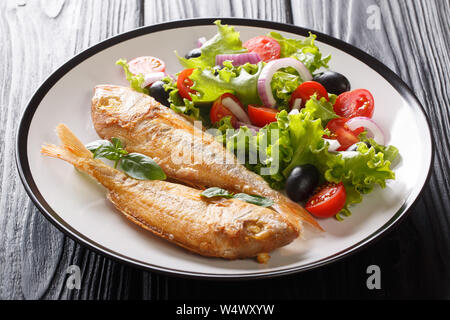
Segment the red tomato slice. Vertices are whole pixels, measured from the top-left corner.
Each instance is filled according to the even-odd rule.
[[[146,74],[158,72],[165,72],[165,64],[162,60],[155,57],[149,56],[142,56],[134,59],[128,62],[130,72],[135,75],[142,74]]]
[[[181,72],[178,76],[177,81],[177,87],[179,91],[180,96],[185,99],[192,100],[190,93],[195,94],[196,94],[196,91],[189,88],[194,84],[193,82],[189,77],[192,73],[194,69],[193,68],[191,69],[186,69]]]
[[[301,99],[301,108],[303,108],[308,100],[310,99],[312,95],[317,94],[317,99],[321,99],[323,97],[329,100],[328,94],[324,86],[318,82],[312,81],[306,81],[299,85],[296,90],[292,93],[290,101],[290,107],[292,108],[296,99]]]
[[[236,128],[237,124],[237,119],[233,113],[221,103],[222,97],[224,96],[222,96],[214,102],[210,111],[210,119],[212,124],[214,124],[220,120],[224,117],[229,116],[231,116],[231,121],[232,125]]]
[[[280,58],[280,54],[281,50],[279,43],[274,39],[270,37],[266,36],[259,36],[252,38],[247,41],[243,45],[243,47],[247,48],[248,52],[253,52],[257,53],[264,62],[268,62]]]
[[[263,107],[258,107],[250,105],[249,104],[247,110],[249,118],[253,125],[260,127],[262,127],[272,122],[276,121],[276,115],[278,111],[275,109]]]
[[[348,149],[352,145],[359,142],[358,135],[364,131],[364,128],[359,128],[353,131],[349,129],[346,125],[348,119],[344,118],[337,118],[329,121],[326,127],[328,129],[332,132],[331,136],[325,136],[325,138],[332,139],[337,139],[341,146],[336,151],[344,151]]]
[[[334,106],[334,110],[337,115],[347,118],[352,118],[358,116],[362,116],[370,118],[372,117],[374,110],[374,99],[372,95],[368,90],[362,89],[356,89],[356,90],[345,92],[339,95]]]
[[[328,183],[319,188],[319,191],[314,194],[308,201],[305,208],[311,213],[315,216],[321,218],[326,218],[331,217],[335,215],[341,211],[345,204],[346,200],[346,193],[345,188],[342,182],[338,183],[340,184]]]

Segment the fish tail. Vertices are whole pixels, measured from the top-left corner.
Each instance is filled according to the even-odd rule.
[[[297,216],[303,221],[307,222],[310,225],[316,229],[321,231],[325,231],[313,217],[300,205],[296,203],[289,200],[285,200],[283,199],[279,205],[286,208]]]
[[[69,151],[76,156],[80,158],[93,158],[92,154],[67,126],[63,124],[59,124],[56,128],[57,134],[61,141],[65,149]]]
[[[74,165],[81,159],[89,159],[94,158],[92,154],[83,144],[70,130],[67,126],[63,124],[59,124],[56,129],[58,137],[59,137],[62,143],[62,146],[58,146],[51,144],[46,144],[41,147],[41,153],[44,155],[64,160]]]

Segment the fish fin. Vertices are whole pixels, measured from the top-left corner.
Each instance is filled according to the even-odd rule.
[[[295,214],[300,217],[300,219],[306,222],[310,225],[316,229],[321,231],[325,231],[315,219],[300,205],[294,202],[290,201],[283,201],[283,205],[287,207],[291,211]]]
[[[56,129],[58,135],[62,143],[62,146],[58,146],[51,144],[46,144],[42,145],[41,149],[41,153],[47,156],[61,159],[66,161],[76,166],[80,158],[92,158],[93,155],[70,130],[68,127],[63,124],[59,124]]]
[[[78,159],[78,158],[69,151],[61,147],[51,144],[46,144],[41,146],[41,152],[42,154],[47,156],[61,159],[75,165]]]
[[[59,124],[56,129],[58,136],[62,143],[64,148],[74,155],[80,158],[93,158],[92,154],[67,126],[63,124]]]

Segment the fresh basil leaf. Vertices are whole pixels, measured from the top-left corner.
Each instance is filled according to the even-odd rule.
[[[98,149],[97,149],[94,154],[94,158],[106,158],[106,159],[115,161],[120,159],[122,156],[123,155],[119,152],[113,147],[102,147]]]
[[[112,144],[110,141],[106,140],[97,140],[90,143],[85,146],[87,149],[93,153],[99,148],[102,147],[108,146],[112,146]]]
[[[251,195],[243,193],[238,193],[233,196],[234,199],[238,199],[249,203],[264,207],[268,207],[273,205],[273,200],[272,200],[268,198],[257,195]]]
[[[119,160],[121,158],[121,154],[119,150],[117,150],[111,142],[106,140],[97,140],[87,145],[86,148],[92,152],[94,156],[94,158],[104,158],[115,161]]]
[[[130,154],[123,155],[121,159],[120,165],[123,171],[128,175],[133,178],[141,180],[162,180],[166,179],[166,175],[159,165],[152,159],[142,154],[136,153],[128,153]]]
[[[200,195],[208,198],[217,197],[231,198],[234,196],[231,194],[226,190],[217,187],[213,187],[205,190]]]
[[[111,141],[114,147],[114,148],[119,149],[123,149],[123,145],[120,139],[114,137],[110,139],[112,140]]]
[[[212,187],[205,190],[200,194],[203,196],[209,198],[217,197],[230,198],[238,199],[249,203],[264,207],[268,207],[274,204],[271,199],[256,195],[250,195],[243,193],[239,193],[234,195],[230,193],[226,190],[216,187]]]

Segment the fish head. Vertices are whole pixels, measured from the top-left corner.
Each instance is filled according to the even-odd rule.
[[[98,134],[105,139],[109,139],[114,136],[118,137],[119,135],[126,136],[125,134],[120,134],[125,130],[129,130],[145,117],[146,117],[154,106],[157,105],[156,101],[151,97],[136,91],[128,87],[112,85],[99,85],[94,88],[94,92],[91,104],[91,114],[94,127]]]
[[[238,201],[229,200],[225,201],[228,206],[226,212],[221,217],[220,226],[217,230],[217,246],[221,248],[226,258],[232,259],[251,256],[255,256],[259,253],[270,252],[291,242],[301,234],[303,225],[294,223],[281,214],[273,210]]]

